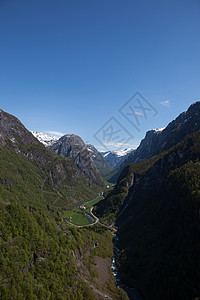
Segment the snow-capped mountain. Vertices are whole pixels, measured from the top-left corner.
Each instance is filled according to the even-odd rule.
[[[93,145],[89,144],[86,143],[87,148],[90,153],[93,160],[97,168],[100,172],[102,176],[112,171],[112,169],[120,165],[123,161],[133,150],[132,148],[121,150],[102,152],[97,151],[97,150]],[[58,142],[59,138],[42,132],[35,131],[31,131],[32,134],[42,143],[51,150],[52,150],[52,146],[57,142]],[[65,134],[65,138],[72,138],[73,135],[69,134]]]
[[[117,150],[109,151],[105,152],[101,152],[101,153],[107,162],[114,168],[118,167],[127,157],[130,153],[134,151],[134,149],[132,148],[127,148],[129,149]]]
[[[47,147],[52,146],[58,139],[57,137],[44,133],[36,131],[31,131],[32,134],[43,144]]]

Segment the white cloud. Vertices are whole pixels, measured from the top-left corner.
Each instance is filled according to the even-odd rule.
[[[118,149],[121,148],[119,149],[131,148],[135,149],[139,146],[140,142],[141,141],[135,141],[135,143],[133,144],[119,142],[115,142],[109,141],[111,142],[104,142],[105,148],[102,146],[94,146],[98,149],[103,150],[108,147],[113,147]]]
[[[119,147],[126,147],[130,145],[131,144],[119,142],[104,142],[105,147],[106,146]]]
[[[144,115],[142,113],[138,112],[134,112],[135,114],[136,115],[140,117],[144,117]]]
[[[105,147],[97,145],[94,145],[94,146],[98,151],[103,152],[107,151],[105,148]]]
[[[167,107],[171,106],[170,105],[170,101],[169,100],[165,100],[165,101],[160,102],[161,105]]]
[[[64,134],[64,133],[56,131],[46,131],[48,134],[53,135],[60,137],[66,134]]]

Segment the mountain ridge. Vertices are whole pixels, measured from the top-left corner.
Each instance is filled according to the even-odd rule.
[[[45,133],[36,131],[30,131],[43,145],[44,143],[45,148],[46,147],[52,146],[54,142],[56,142],[59,138],[55,136]]]
[[[169,123],[165,128],[160,131],[155,130],[148,130],[144,138],[141,142],[138,148],[128,156],[118,169],[115,170],[115,172],[111,173],[109,181],[115,183],[117,180],[122,170],[126,165],[126,164],[139,162],[146,159],[150,158],[171,147],[182,140],[193,132],[200,129],[200,102],[198,101],[190,106],[187,111],[182,113],[174,120]]]
[[[103,185],[103,181],[99,172],[99,171],[93,161],[92,156],[86,145],[82,139],[78,136],[74,134],[67,134],[63,136],[51,146],[49,148],[50,150],[58,155],[71,158],[75,163],[76,165],[83,173],[87,178],[99,184]]]
[[[119,150],[115,150],[103,152],[101,150],[101,153],[105,159],[113,168],[117,168],[128,156],[131,152],[135,151],[136,150],[132,148],[128,148],[128,149]]]
[[[200,195],[200,129],[196,130],[199,126],[199,115],[200,103],[194,103],[186,112],[179,115],[178,122],[172,121],[168,126],[175,129],[173,136],[179,135],[176,143],[169,148],[165,144],[161,149],[158,154],[148,159],[127,164],[120,174],[114,190],[109,193],[103,201],[96,206],[95,213],[105,222],[109,224],[115,221],[118,228],[118,242],[117,246],[120,251],[117,258],[117,265],[120,271],[121,279],[126,286],[133,287],[136,281],[146,299],[155,300],[163,299],[168,300],[174,299],[183,300],[191,300],[199,297],[200,265],[199,259],[200,239],[199,221]],[[179,125],[188,123],[191,127],[184,133],[185,126]],[[168,143],[173,144],[173,140]]]
[[[110,164],[106,161],[102,155],[93,145],[86,143],[85,143],[88,149],[91,153],[92,157],[93,160],[95,165],[99,171],[101,175],[101,176],[105,178],[107,174],[113,170],[113,169]],[[45,147],[49,148],[53,146],[59,139],[59,138],[52,135],[47,134],[42,132],[35,131],[31,131],[31,132]],[[73,136],[76,138],[76,135]]]
[[[96,189],[92,182],[85,178],[83,174],[76,166],[73,161],[69,158],[60,157],[56,155],[48,149],[33,136],[31,132],[27,130],[21,122],[15,117],[1,110],[0,115],[0,145],[2,152],[5,150],[13,152],[29,160],[34,164],[37,169],[38,175],[43,177],[44,182],[43,184],[46,189],[56,189],[55,195],[52,199],[52,204],[54,198],[60,198],[59,202],[64,206],[70,205],[70,201],[78,201],[82,201],[89,192],[91,186]],[[77,187],[77,192],[72,192],[70,197],[68,190],[71,184]],[[83,192],[81,197],[79,189],[79,185],[82,186]],[[61,196],[57,196],[57,189]],[[77,200],[76,198],[77,193]]]
[[[199,196],[200,186],[200,179],[199,175],[200,167],[200,130],[193,133],[178,144],[168,150],[143,174],[135,178],[133,184],[129,188],[129,193],[124,203],[122,211],[117,218],[117,222],[119,226],[119,247],[124,250],[119,255],[118,265],[121,269],[122,275],[125,281],[130,283],[134,277],[137,282],[149,299],[191,299],[198,296],[200,292],[198,284],[199,280],[199,273],[200,265],[197,259],[200,245],[200,237],[198,212],[200,207],[200,200]],[[186,284],[180,289],[180,282],[190,280],[190,285]],[[142,263],[146,268],[146,270],[142,269]],[[127,230],[132,227],[131,231]],[[165,294],[162,293],[164,288]]]
[[[68,299],[72,300],[83,299],[94,300],[100,295],[111,295],[115,299],[127,299],[126,294],[115,287],[113,278],[109,271],[105,270],[107,278],[108,288],[93,281],[99,271],[94,273],[97,258],[110,267],[113,253],[112,235],[108,230],[97,225],[92,227],[80,228],[72,226],[63,220],[63,214],[68,210],[74,208],[84,202],[93,199],[103,189],[84,176],[81,171],[70,158],[57,155],[49,150],[32,135],[17,118],[0,110],[0,117],[0,247],[0,259],[1,263],[0,274],[1,279],[0,286],[0,298],[5,300],[16,299]]]

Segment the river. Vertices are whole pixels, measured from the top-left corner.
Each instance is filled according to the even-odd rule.
[[[112,260],[111,270],[113,275],[114,275],[115,281],[116,286],[118,286],[125,290],[130,300],[144,300],[144,298],[141,294],[135,283],[132,287],[129,287],[122,283],[120,279],[120,273],[117,267],[116,262],[117,257],[120,251],[117,246],[118,244],[118,236],[114,234],[115,238],[114,239],[114,256]]]

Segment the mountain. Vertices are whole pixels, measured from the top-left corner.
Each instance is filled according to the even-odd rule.
[[[6,155],[10,157],[10,161],[14,160],[13,165],[13,176],[15,173],[15,161],[24,161],[21,168],[22,170],[24,165],[26,170],[22,171],[23,176],[19,175],[16,179],[3,178],[3,182],[10,182],[11,186],[15,187],[14,181],[15,182],[26,179],[25,173],[30,173],[34,170],[35,174],[33,177],[40,178],[39,183],[37,185],[37,190],[39,189],[43,204],[50,205],[57,203],[55,206],[62,207],[72,206],[75,201],[82,201],[87,198],[90,192],[94,195],[92,190],[89,190],[93,183],[84,177],[83,173],[79,170],[71,159],[60,157],[54,154],[38,141],[24,126],[17,118],[1,110],[0,113],[0,144],[2,156]],[[97,189],[94,184],[93,188]],[[72,192],[69,194],[69,189]]]
[[[166,144],[161,143],[161,151],[155,146],[155,150],[160,153],[148,159],[126,165],[119,177],[115,189],[108,194],[105,200],[97,205],[95,212],[104,222],[111,223],[115,221],[118,227],[118,242],[117,246],[120,250],[117,261],[123,283],[131,287],[136,283],[142,292],[145,299],[155,300],[160,299],[168,300],[175,299],[194,299],[199,297],[200,293],[199,283],[200,279],[200,262],[199,258],[200,240],[199,214],[200,204],[200,130],[196,130],[199,126],[199,103],[196,103],[189,108],[187,112],[182,114],[174,121],[170,123],[167,132],[174,140],[166,140]],[[159,133],[152,133],[156,140],[162,140],[161,136],[165,129]],[[188,122],[188,129],[184,124]],[[147,138],[143,146],[147,145]],[[170,129],[175,128],[170,134]],[[165,146],[175,144],[171,147]],[[177,144],[175,138],[177,136]]]
[[[118,167],[127,157],[132,151],[135,151],[131,148],[128,149],[118,150],[103,152],[101,152],[102,155],[109,164],[114,168]]]
[[[102,177],[105,177],[107,173],[111,172],[114,169],[109,165],[111,164],[107,163],[103,156],[101,154],[94,146],[90,144],[86,144],[86,145],[92,156],[92,158],[94,162]],[[50,148],[52,145],[60,139],[56,137],[45,133],[35,131],[31,131],[32,134],[46,147]]]
[[[193,132],[197,131],[200,127],[200,102],[196,102],[189,107],[187,111],[180,114],[176,119],[169,123],[167,127],[159,129],[151,130],[147,132],[145,138],[141,142],[138,148],[127,157],[118,169],[110,175],[109,182],[116,182],[120,174],[125,166],[130,163],[135,163],[152,157],[158,154],[163,151],[168,149],[182,140]]]
[[[132,168],[132,186],[131,183],[121,211],[118,215],[117,221],[119,228],[119,248],[122,250],[118,258],[118,263],[124,282],[131,285],[135,280],[147,299],[193,299],[200,295],[199,280],[200,282],[200,263],[199,259],[200,239],[199,219],[200,197],[200,131],[197,131],[169,150],[168,150],[150,167],[143,174],[137,175]]]
[[[31,132],[41,143],[45,145],[45,147],[48,147],[53,145],[58,139],[57,137],[44,133],[36,131],[31,131]]]
[[[189,107],[187,111],[182,113],[165,128],[158,130],[152,130],[148,132],[143,140],[142,140],[140,145],[135,152],[129,159],[129,162],[137,162],[142,160],[147,159],[163,151],[168,149],[174,145],[178,143],[193,132],[197,131],[200,127],[200,102],[196,102]]]
[[[75,163],[78,168],[82,171],[85,177],[99,185],[103,185],[103,181],[99,172],[96,166],[95,165],[91,154],[83,140],[78,136],[73,134],[67,134],[63,136],[49,148],[50,150],[55,153],[64,157],[68,157],[72,159]]]
[[[54,154],[36,139],[23,125],[18,119],[0,109],[0,266],[0,299],[68,299],[72,300],[83,299],[93,300],[106,295],[113,299],[127,299],[126,295],[116,287],[110,270],[113,251],[112,234],[105,228],[96,225],[91,227],[79,228],[63,221],[63,215],[65,211],[95,197],[103,189],[88,180],[71,159]]]
[[[11,148],[17,152],[21,152],[20,149],[21,148],[20,144],[25,146],[29,146],[30,144],[34,145],[38,145],[40,144],[38,140],[28,131],[18,119],[11,115],[5,112],[1,109],[0,110],[0,145],[4,147],[6,146],[9,148]]]
[[[86,144],[87,147],[89,152],[91,153],[92,157],[93,160],[102,177],[106,178],[106,175],[114,169],[111,166],[102,155],[94,146],[90,144]]]

